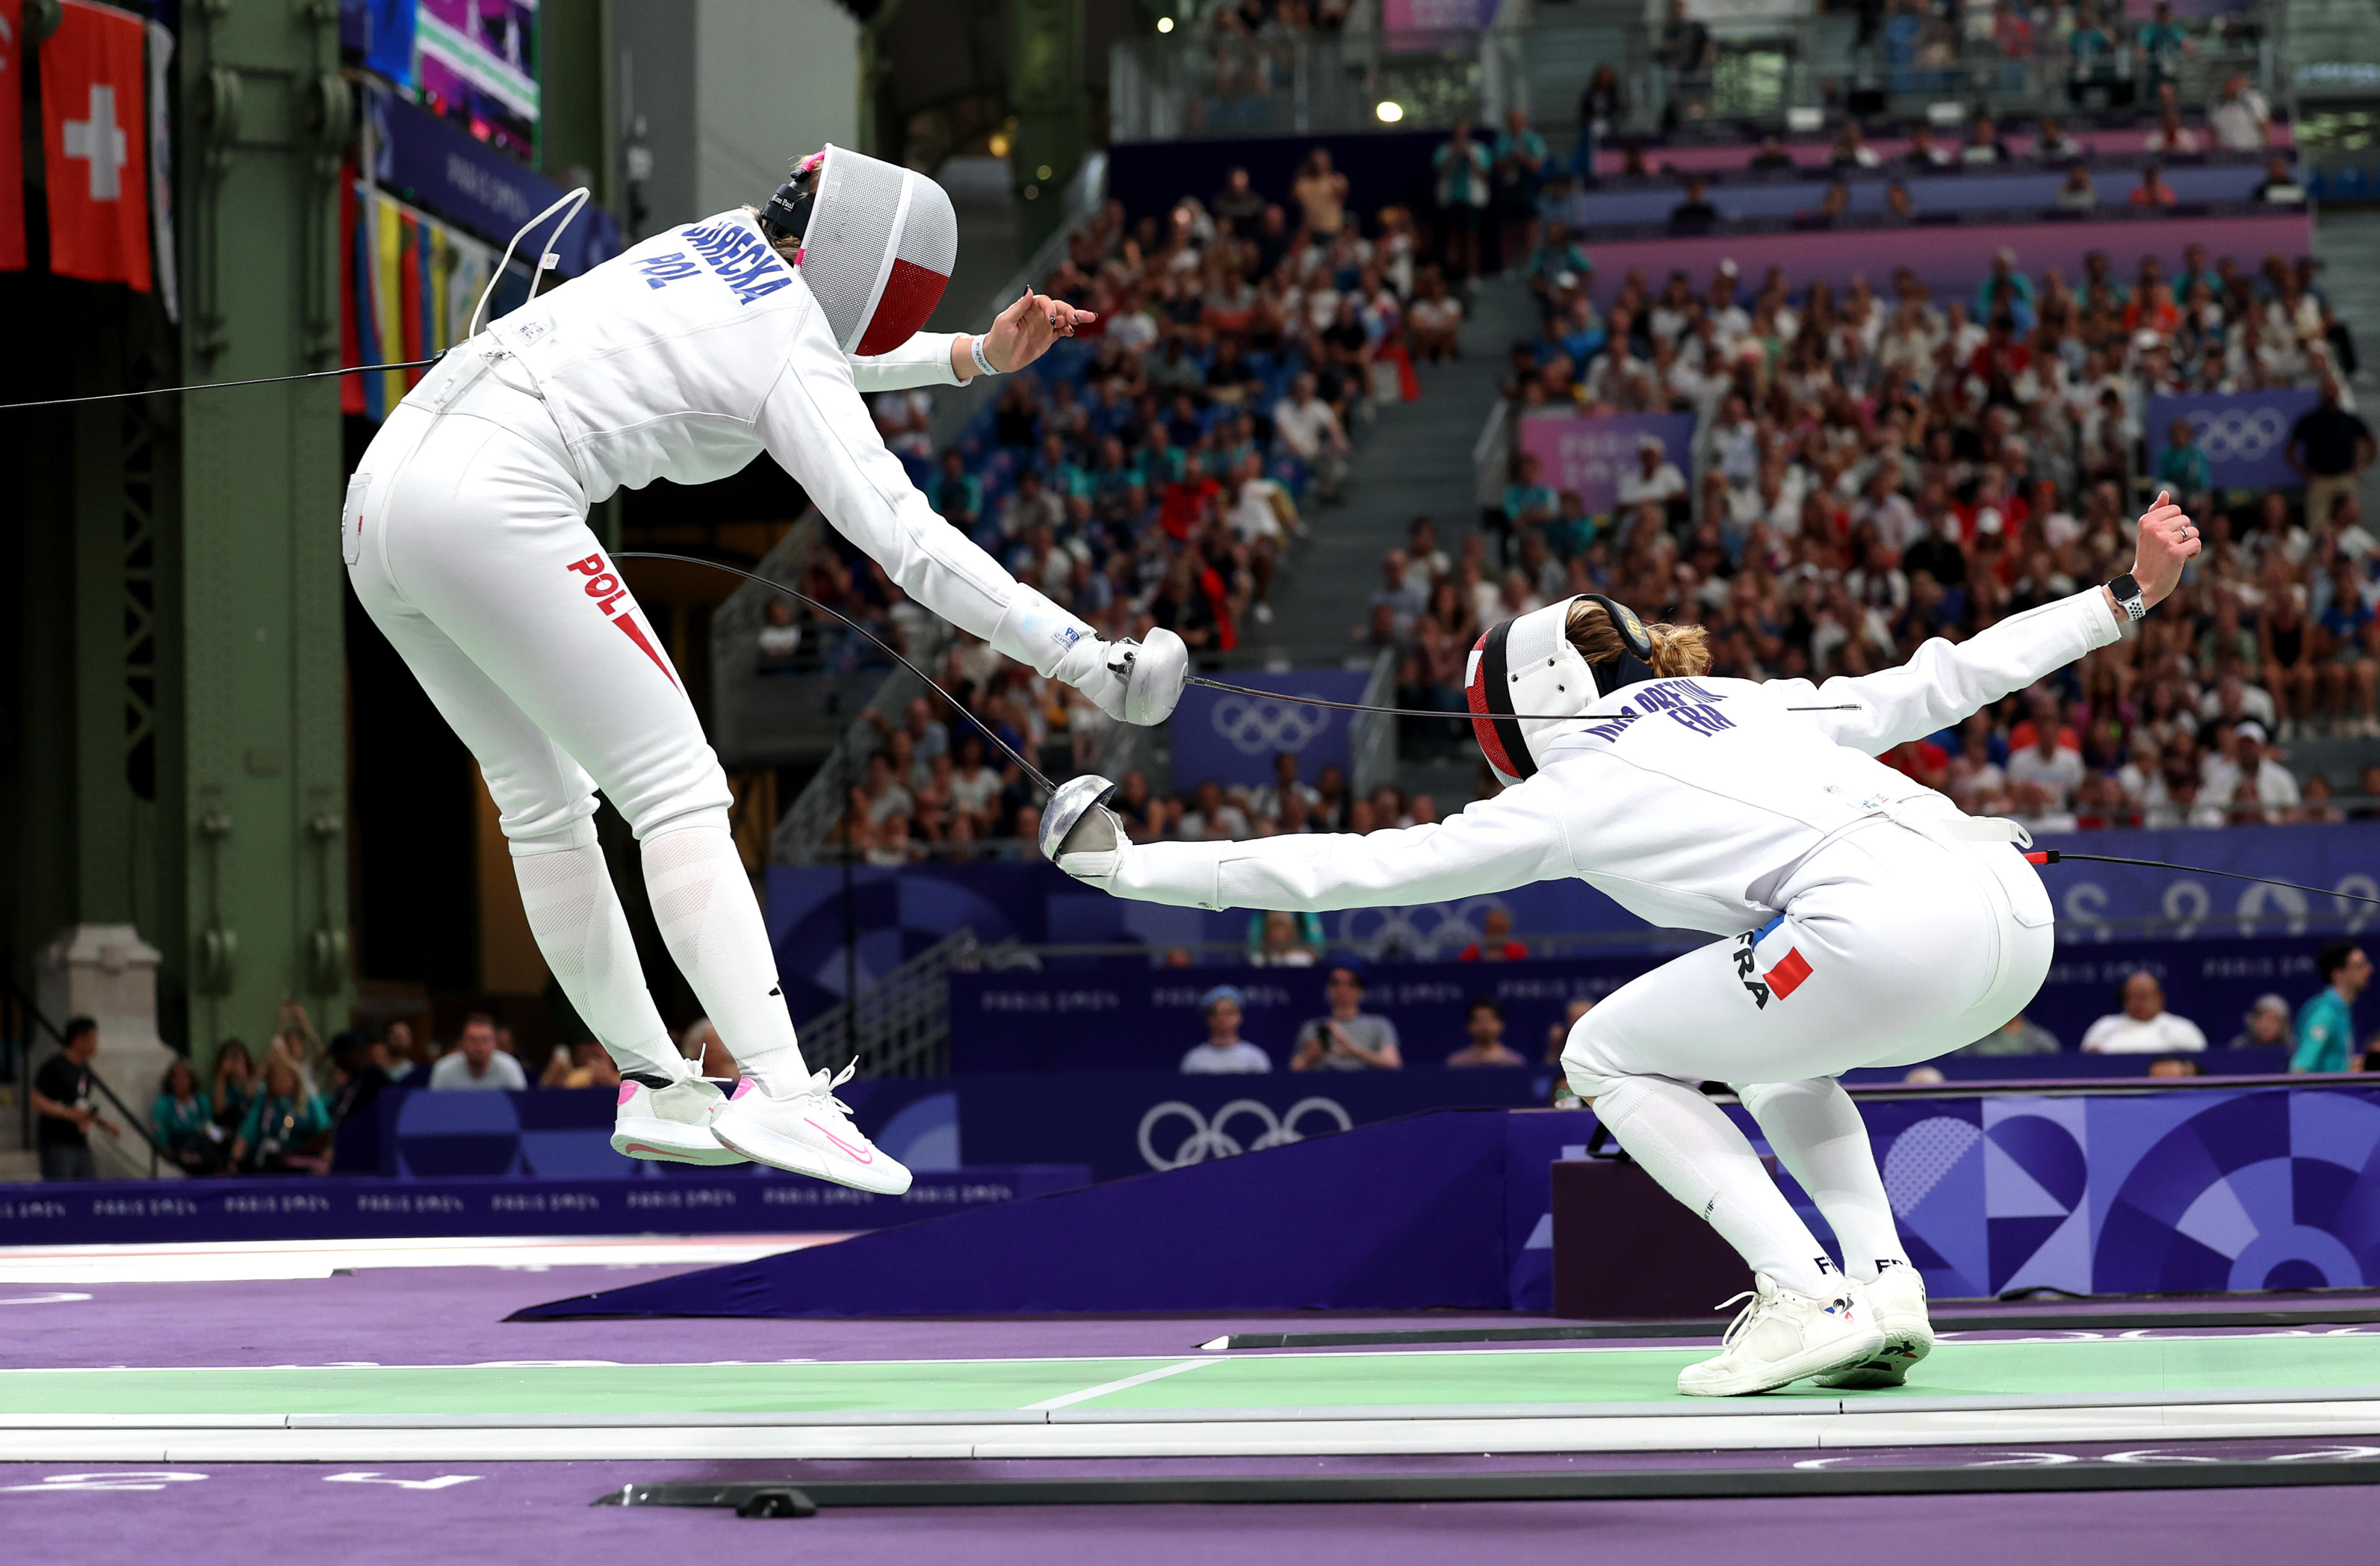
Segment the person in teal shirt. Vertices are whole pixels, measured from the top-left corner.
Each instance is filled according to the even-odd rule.
[[[2155,6],[2153,19],[2139,29],[2134,42],[2147,86],[2154,91],[2158,83],[2179,80],[2180,57],[2192,49],[2185,31],[2173,22],[2171,4],[2161,2]]]
[[[2317,966],[2327,986],[2300,1008],[2296,1021],[2297,1043],[2289,1062],[2290,1073],[2338,1073],[2350,1070],[2356,1052],[2351,1004],[2372,977],[2373,965],[2361,948],[2352,941],[2341,940],[2326,943],[2318,953]]]
[[[236,1167],[261,1172],[324,1172],[328,1163],[322,1154],[332,1127],[328,1111],[320,1096],[306,1090],[302,1079],[285,1059],[271,1055],[266,1065],[264,1089],[255,1097],[234,1141],[232,1160]]]
[[[194,1072],[187,1061],[176,1059],[169,1067],[149,1115],[155,1141],[178,1164],[189,1172],[212,1172],[218,1160],[213,1148],[221,1135],[214,1129],[212,1102],[199,1086]]]
[[[2195,427],[2186,419],[2175,419],[2169,426],[2168,443],[2156,460],[2155,477],[2187,505],[2212,490],[2211,467],[2204,449],[2197,443]]]

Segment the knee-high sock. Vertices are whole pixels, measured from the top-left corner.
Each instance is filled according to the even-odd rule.
[[[1837,1080],[1816,1078],[1791,1083],[1741,1086],[1736,1090],[1785,1166],[1814,1200],[1841,1245],[1846,1273],[1864,1281],[1875,1278],[1881,1263],[1908,1264],[1864,1120]]]
[[[509,844],[515,870],[532,934],[552,973],[577,1013],[624,1073],[669,1079],[674,1075],[677,1053],[647,989],[633,941],[591,820],[583,819],[557,832]]]
[[[664,941],[741,1070],[765,1092],[780,1098],[801,1091],[809,1074],[797,1045],[761,914],[731,834],[722,820],[698,819],[644,839],[642,857],[655,917]]]
[[[1624,1147],[1664,1189],[1713,1226],[1756,1269],[1786,1288],[1811,1294],[1825,1293],[1831,1267],[1817,1242],[1784,1198],[1743,1134],[1695,1088],[1663,1077],[1631,1076],[1607,1080],[1593,1111]]]

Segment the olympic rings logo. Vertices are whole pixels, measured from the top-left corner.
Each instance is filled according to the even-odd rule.
[[[1488,912],[1509,907],[1501,898],[1484,897],[1455,904],[1439,904],[1380,909],[1350,909],[1341,918],[1338,935],[1342,942],[1374,953],[1399,950],[1426,957],[1449,950],[1457,952],[1482,940],[1481,927]]]
[[[2277,450],[2286,436],[2289,426],[2281,409],[2270,406],[2254,408],[2232,408],[2195,411],[2188,416],[2198,435],[2199,443],[2209,462],[2256,461]]]
[[[1318,1114],[1336,1123],[1318,1135],[1352,1129],[1352,1118],[1340,1103],[1314,1096],[1295,1103],[1278,1118],[1269,1107],[1253,1099],[1236,1099],[1220,1108],[1210,1122],[1193,1106],[1176,1099],[1155,1105],[1143,1116],[1136,1141],[1144,1159],[1152,1170],[1163,1171],[1303,1141],[1307,1135],[1298,1128],[1305,1117]],[[1191,1129],[1170,1158],[1160,1154],[1152,1143],[1152,1134],[1160,1123],[1174,1116],[1187,1122]],[[1250,1117],[1262,1128],[1245,1144],[1226,1129],[1232,1121]]]
[[[1216,703],[1210,719],[1215,731],[1244,755],[1253,756],[1269,752],[1301,752],[1326,731],[1330,724],[1331,710],[1288,698],[1254,698],[1229,695]]]

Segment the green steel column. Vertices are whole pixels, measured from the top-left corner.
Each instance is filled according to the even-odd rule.
[[[1011,156],[1013,181],[1024,200],[1023,226],[1026,245],[1036,247],[1054,230],[1062,217],[1061,193],[1083,160],[1087,139],[1084,55],[1084,0],[1009,0],[1010,71],[1009,96],[1017,122]]]
[[[187,968],[191,1041],[203,1052],[227,1033],[258,1041],[285,993],[304,998],[325,1030],[344,1026],[352,990],[346,953],[346,722],[338,525],[342,474],[337,382],[323,381],[186,397],[181,480],[179,714],[164,781],[167,822],[188,861],[180,882],[186,926],[167,961]],[[177,58],[184,124],[177,139],[185,256],[185,372],[192,382],[266,376],[334,364],[338,345],[337,176],[354,115],[349,86],[338,76],[335,0],[201,0],[185,8],[186,32]]]

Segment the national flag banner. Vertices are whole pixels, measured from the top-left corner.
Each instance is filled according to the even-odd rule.
[[[63,0],[63,21],[42,47],[44,148],[53,273],[95,281],[118,281],[145,293],[152,286],[148,217],[147,126],[142,22],[140,18],[81,0]]]
[[[21,0],[0,0],[0,271],[21,271],[27,265],[20,126],[24,52]]]

